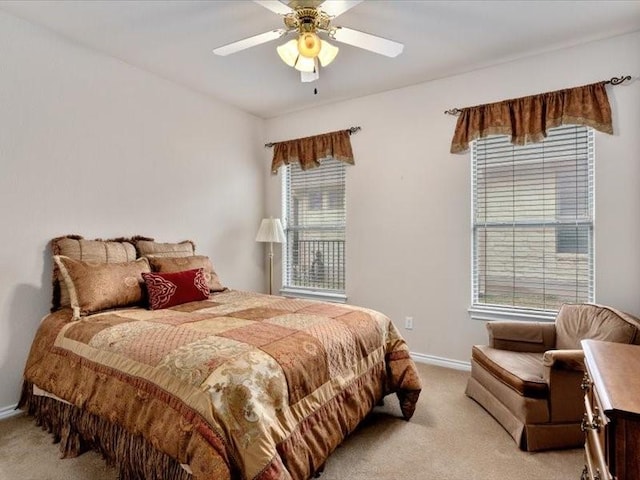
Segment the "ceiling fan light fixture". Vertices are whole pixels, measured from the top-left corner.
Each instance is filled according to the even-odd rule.
[[[365,0],[252,0],[256,3],[283,16],[284,28],[276,29],[222,46],[214,49],[214,54],[224,56],[262,44],[295,33],[296,38],[276,47],[277,53],[285,64],[301,72],[302,82],[318,80],[320,66],[325,67],[334,61],[340,49],[320,38],[319,33],[333,40],[392,58],[401,54],[405,45],[388,39],[353,29],[331,24],[336,17],[364,1]]]
[[[317,56],[322,66],[325,67],[331,63],[336,57],[339,51],[339,48],[331,44],[324,39],[321,43],[321,48]]]
[[[299,55],[297,44],[297,40],[292,39],[276,48],[278,54],[285,64],[291,67],[295,66],[298,59]]]
[[[319,73],[317,70],[313,72],[302,72],[300,73],[301,77],[301,82],[305,83],[312,82],[319,79]]]
[[[297,47],[298,51],[302,56],[310,58],[315,58],[321,50],[321,41],[317,34],[313,32],[301,32],[298,38],[297,43]]]
[[[314,72],[316,69],[316,64],[317,60],[315,58],[311,58],[300,55],[297,60],[294,66],[295,69],[302,72]]]

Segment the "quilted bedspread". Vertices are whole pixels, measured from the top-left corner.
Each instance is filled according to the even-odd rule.
[[[213,294],[208,300],[180,305],[169,309],[152,311],[141,308],[114,310],[71,321],[71,311],[65,308],[46,317],[38,330],[25,370],[25,380],[78,407],[120,425],[133,435],[142,435],[156,448],[183,464],[198,479],[242,478],[259,480],[308,478],[386,393],[396,392],[405,418],[411,418],[420,390],[420,382],[406,345],[391,321],[384,314],[364,308],[236,291]]]

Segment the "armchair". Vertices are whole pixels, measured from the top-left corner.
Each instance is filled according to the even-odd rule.
[[[578,447],[585,443],[580,427],[584,406],[580,385],[584,374],[583,354],[579,342],[586,338],[622,343],[640,344],[640,320],[632,316],[609,307],[592,304],[565,305],[561,307],[554,323],[538,322],[487,322],[489,345],[473,345],[471,362],[472,370],[465,394],[475,400],[497,420],[513,438],[521,449],[531,451],[558,448]]]

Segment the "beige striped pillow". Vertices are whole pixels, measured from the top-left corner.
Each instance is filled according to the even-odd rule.
[[[214,269],[209,257],[205,256],[166,257],[155,257],[148,257],[152,271],[160,273],[171,273],[200,268],[204,269],[204,275],[211,292],[219,292],[227,289],[221,283],[217,274]]]
[[[195,255],[195,246],[194,242],[187,240],[176,243],[161,243],[149,240],[140,240],[135,243],[139,258],[143,256],[152,257],[182,257]]]

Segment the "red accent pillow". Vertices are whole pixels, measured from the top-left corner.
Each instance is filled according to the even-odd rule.
[[[143,273],[142,275],[147,289],[149,301],[149,308],[153,310],[165,308],[189,302],[208,299],[209,295],[209,287],[202,267],[201,268],[178,272],[166,273]]]

